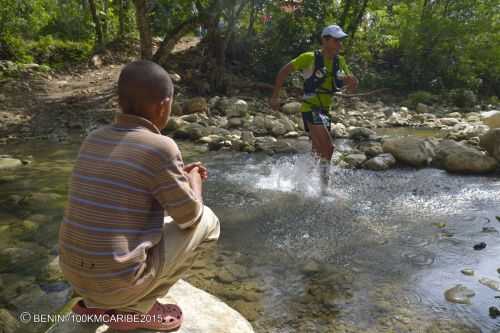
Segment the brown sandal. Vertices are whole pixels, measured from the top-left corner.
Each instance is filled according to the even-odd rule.
[[[138,329],[148,329],[162,331],[170,331],[178,329],[181,325],[183,320],[183,315],[180,307],[174,304],[163,304],[156,302],[148,313],[146,314],[130,312],[123,312],[112,310],[107,310],[95,308],[87,308],[81,300],[73,308],[74,313],[82,315],[94,315],[101,316],[103,323],[107,324],[111,329],[124,331]]]

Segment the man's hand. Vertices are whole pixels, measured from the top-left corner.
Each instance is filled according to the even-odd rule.
[[[279,111],[280,106],[280,102],[279,97],[273,95],[270,100],[270,102],[272,110],[277,111]]]
[[[351,75],[348,75],[343,79],[344,85],[347,89],[347,92],[350,93],[354,93],[356,90],[358,86],[358,81],[355,76]]]
[[[189,174],[196,168],[200,176],[203,181],[207,179],[208,177],[208,171],[206,167],[202,164],[203,163],[199,161],[197,162],[196,162],[188,164],[184,167],[184,171]]]

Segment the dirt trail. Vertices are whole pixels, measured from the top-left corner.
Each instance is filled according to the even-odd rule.
[[[116,96],[116,83],[123,64],[134,59],[130,58],[122,63],[103,64],[97,68],[91,65],[84,68],[76,68],[72,72],[49,74],[41,74],[31,70],[22,73],[20,77],[15,79],[8,79],[0,82],[0,144],[35,138],[44,139],[48,138],[54,141],[64,141],[71,135],[75,133],[84,134],[96,127],[101,123],[108,123],[118,109],[118,104]],[[181,39],[174,49],[174,54],[196,46],[199,42],[199,37],[186,37]]]

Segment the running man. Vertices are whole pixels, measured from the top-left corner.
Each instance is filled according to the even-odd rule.
[[[336,92],[345,87],[349,93],[356,90],[359,81],[352,74],[344,59],[339,53],[342,46],[342,40],[348,36],[338,25],[330,25],[323,29],[321,36],[321,50],[304,52],[284,66],[279,72],[276,78],[273,94],[271,100],[271,107],[275,110],[279,110],[280,105],[279,92],[289,74],[294,71],[302,71],[304,78],[304,95],[301,110],[305,129],[308,133],[312,143],[312,149],[316,156],[320,159],[322,184],[327,185],[328,181],[329,167],[334,149],[333,140],[330,133],[331,123],[329,112],[332,102],[332,95]]]

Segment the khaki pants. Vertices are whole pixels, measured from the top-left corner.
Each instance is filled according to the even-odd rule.
[[[199,251],[197,251],[202,243],[215,241],[219,238],[220,232],[220,225],[219,220],[210,208],[205,206],[200,222],[194,227],[182,230],[174,223],[170,217],[165,218],[163,232],[162,240],[159,245],[162,251],[162,263],[163,265],[158,277],[152,285],[146,292],[144,297],[139,301],[124,308],[114,309],[120,311],[147,313],[154,304],[157,298],[163,297],[176,282],[185,271],[190,268]]]

